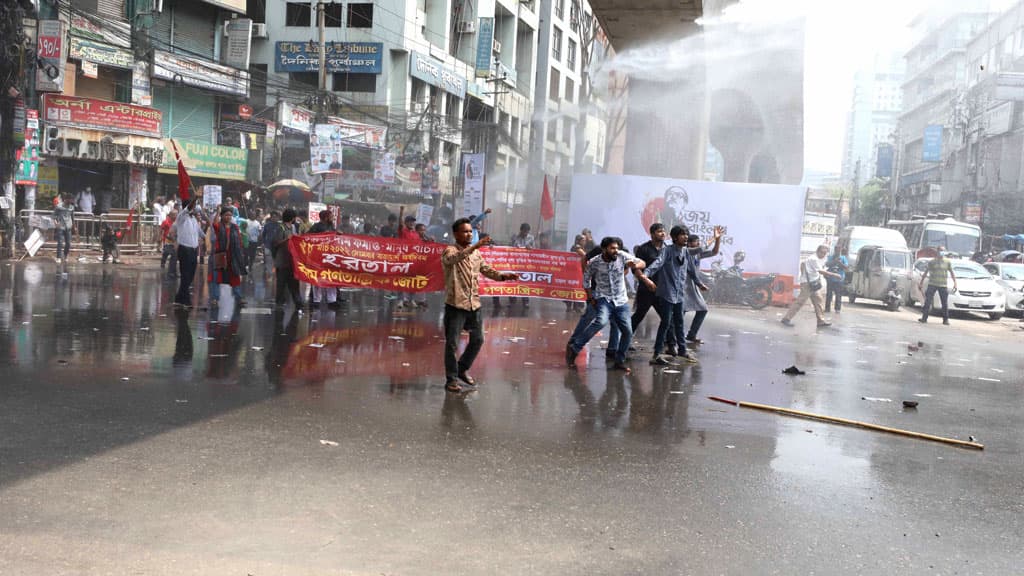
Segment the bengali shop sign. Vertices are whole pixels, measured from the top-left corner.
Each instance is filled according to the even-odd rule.
[[[447,245],[406,241],[369,236],[319,234],[292,237],[288,245],[294,260],[295,275],[301,281],[324,287],[353,287],[408,292],[435,292],[444,290],[444,277],[441,256]],[[496,247],[482,250],[483,257],[495,270],[518,273],[520,280],[511,282],[496,282],[480,276],[480,296],[510,296],[548,298],[564,300],[585,300],[585,292],[582,288],[582,270],[578,256],[564,252]]]
[[[52,94],[43,94],[43,112],[45,120],[48,124],[73,128],[97,130],[156,137],[161,137],[162,112],[156,109],[129,104],[96,99]]]

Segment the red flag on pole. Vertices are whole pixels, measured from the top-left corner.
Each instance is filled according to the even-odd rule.
[[[172,138],[171,142],[177,160],[178,178],[179,182],[178,191],[179,196],[182,202],[186,202],[190,199],[191,181],[189,176],[186,170],[175,142]]]
[[[133,224],[133,220],[134,206],[130,211],[128,215],[126,223],[126,227],[128,231],[131,231]]]
[[[555,215],[553,203],[549,189],[547,176],[545,174],[543,186],[543,193],[541,201],[541,216],[544,221],[551,220]]]

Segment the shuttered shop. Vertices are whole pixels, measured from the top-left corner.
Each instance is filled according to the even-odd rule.
[[[153,86],[153,107],[164,111],[162,129],[164,136],[208,142],[213,142],[213,131],[215,124],[216,101],[214,95],[185,87],[165,86],[161,87]]]
[[[163,12],[155,19],[150,34],[157,49],[172,51],[185,56],[193,56],[213,60],[215,51],[215,35],[217,20],[217,8],[207,4],[194,2],[189,4],[165,6]]]

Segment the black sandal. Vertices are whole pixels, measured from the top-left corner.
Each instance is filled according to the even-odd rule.
[[[462,381],[471,386],[475,386],[476,384],[475,379],[473,378],[465,372],[461,372],[458,376]]]

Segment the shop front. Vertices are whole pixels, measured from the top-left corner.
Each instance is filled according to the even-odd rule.
[[[138,203],[147,204],[149,183],[152,171],[163,163],[164,153],[161,131],[162,112],[157,109],[99,99],[46,93],[42,99],[42,155],[50,166],[56,165],[60,192],[75,195],[89,187],[96,199],[95,212],[104,213],[116,209],[127,209]]]
[[[246,181],[249,150],[228,146],[217,145],[202,141],[174,138],[175,143],[194,186],[193,195],[202,195],[205,186],[220,186],[223,195],[235,199],[243,197],[251,187]],[[160,175],[158,184],[158,188],[165,197],[170,198],[176,195],[178,191],[177,164],[174,149],[170,138],[163,141],[163,162],[158,171]]]

